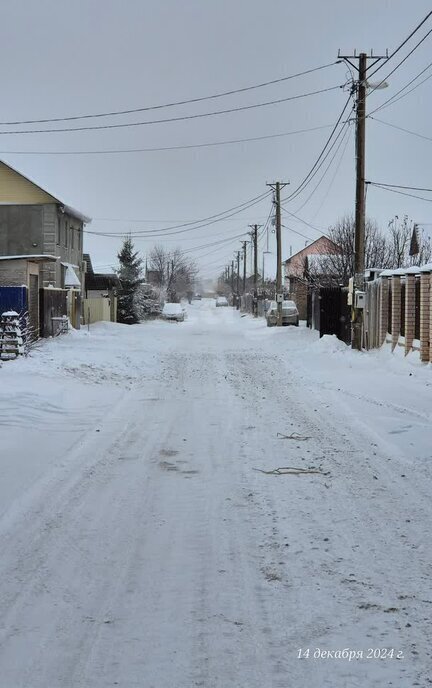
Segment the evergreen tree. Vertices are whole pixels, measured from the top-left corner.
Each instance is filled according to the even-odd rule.
[[[118,314],[117,318],[118,322],[126,324],[134,324],[138,322],[138,319],[135,306],[135,295],[139,286],[143,281],[141,276],[142,270],[142,259],[138,257],[138,252],[134,250],[134,246],[130,237],[126,237],[122,247],[118,255],[120,266],[118,274],[122,287],[118,295]]]

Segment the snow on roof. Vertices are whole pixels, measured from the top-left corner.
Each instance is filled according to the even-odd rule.
[[[71,264],[65,263],[61,264],[66,267],[65,280],[65,287],[82,287],[79,279],[75,272],[74,268],[78,267]]]
[[[432,272],[432,263],[430,263],[425,265],[420,268],[420,272]]]
[[[27,260],[31,262],[55,262],[59,258],[51,255],[39,254],[24,254],[22,255],[12,255],[0,256],[0,261],[15,260]]]

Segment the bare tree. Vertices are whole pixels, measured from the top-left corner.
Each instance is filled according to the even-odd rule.
[[[430,238],[425,236],[419,236],[419,231],[412,220],[406,214],[401,218],[395,216],[389,223],[389,243],[390,263],[389,267],[393,268],[408,267],[414,265],[422,265],[430,261],[432,253],[431,242]],[[410,255],[411,240],[414,232],[416,233],[416,243],[418,247],[418,252],[413,255]]]
[[[335,246],[329,248],[327,254],[313,262],[309,267],[305,261],[305,275],[308,281],[328,284],[326,285],[337,284],[347,285],[354,272],[355,236],[355,221],[354,216],[349,214],[340,218],[334,225],[329,228],[328,235]],[[365,225],[365,266],[370,267],[390,267],[390,253],[387,239],[374,220],[367,218]]]
[[[155,272],[155,280],[157,285],[160,289],[165,291],[167,298],[171,301],[175,301],[186,295],[188,291],[192,291],[199,271],[194,261],[188,258],[186,254],[178,248],[172,251],[167,251],[162,245],[157,245],[151,250],[149,258],[150,269]]]

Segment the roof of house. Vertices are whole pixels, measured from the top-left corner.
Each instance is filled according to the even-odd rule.
[[[0,261],[19,260],[26,260],[30,262],[38,263],[49,262],[55,262],[59,259],[54,256],[46,254],[25,254],[23,255],[12,255],[0,256]]]
[[[317,239],[306,246],[294,254],[284,261],[284,264],[288,264],[294,259],[298,256],[303,253],[308,249],[309,249],[319,242],[324,241],[327,245],[330,244],[334,246],[339,252],[340,250],[336,243],[327,237],[323,235]]]
[[[80,220],[85,224],[89,224],[91,222],[91,218],[90,218],[79,211],[68,205],[63,202],[63,201],[44,189],[39,185],[31,179],[7,163],[3,160],[0,160],[0,164],[4,166],[10,170],[14,173],[18,175],[38,189],[52,198],[54,202],[60,205],[64,211],[66,213]],[[7,205],[4,201],[2,205]]]
[[[119,277],[115,274],[106,274],[90,273],[86,273],[85,287],[87,291],[88,290],[102,291],[107,290],[114,288],[121,288],[121,283]]]

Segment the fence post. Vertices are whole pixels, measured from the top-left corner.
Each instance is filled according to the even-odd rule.
[[[389,288],[389,278],[383,277],[380,282],[379,293],[379,331],[378,336],[379,340],[378,345],[379,347],[383,345],[385,341],[388,330],[388,310]]]
[[[420,285],[420,360],[423,362],[429,362],[430,358],[430,273],[426,272],[421,272]]]
[[[401,279],[399,275],[393,275],[392,278],[392,351],[396,348],[399,339],[401,323]]]
[[[405,284],[405,354],[407,354],[411,351],[414,339],[415,325],[415,274],[407,274]]]

